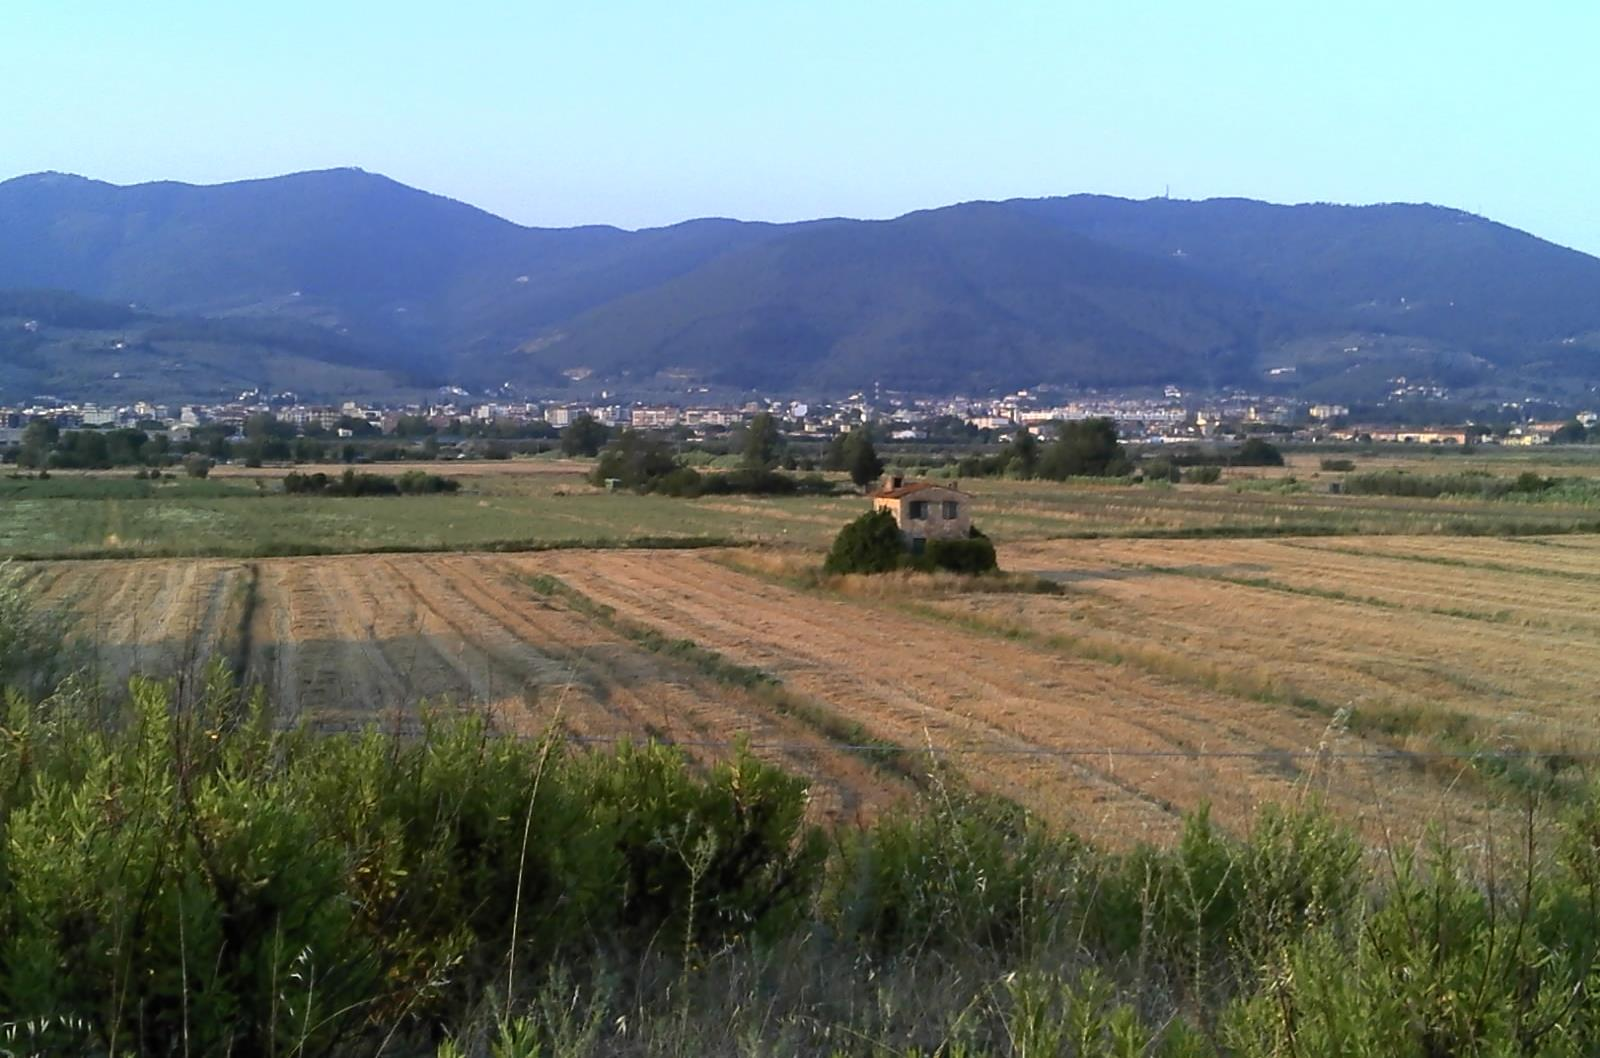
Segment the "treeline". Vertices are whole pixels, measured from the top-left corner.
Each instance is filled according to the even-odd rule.
[[[953,473],[959,477],[1003,477],[1060,481],[1078,477],[1119,477],[1137,474],[1147,480],[1162,480],[1213,483],[1219,479],[1221,469],[1228,466],[1255,467],[1285,465],[1280,449],[1262,437],[1251,437],[1231,451],[1189,446],[1134,460],[1119,441],[1113,420],[1101,418],[1058,423],[1056,439],[1044,444],[1027,427],[1020,428],[1005,449],[997,453],[969,455],[953,462]]]
[[[684,463],[671,443],[658,436],[629,429],[622,430],[598,452],[599,459],[589,478],[593,484],[675,497],[734,494],[772,495],[831,494],[834,486],[818,473],[798,477],[778,470],[785,457],[785,443],[772,415],[757,415],[738,437],[743,451],[739,467],[723,472],[702,472]]]
[[[417,470],[408,471],[398,476],[358,472],[346,469],[342,475],[332,476],[319,472],[310,474],[291,472],[283,480],[283,489],[286,494],[337,497],[441,494],[457,492],[461,487],[458,480]]]
[[[6,454],[8,460],[25,469],[107,469],[117,467],[167,466],[179,461],[186,452],[186,446],[173,444],[165,434],[130,428],[99,430],[62,431],[55,424],[40,420],[29,424],[24,430],[20,443]]]
[[[1115,423],[1106,417],[1057,423],[1057,438],[1045,445],[1026,427],[1021,427],[1003,451],[990,455],[972,455],[957,461],[956,472],[960,477],[1007,477],[1029,479],[1065,480],[1069,478],[1120,476],[1131,472],[1132,464],[1118,438]]]
[[[212,424],[194,427],[186,441],[172,441],[162,424],[152,422],[141,428],[63,430],[42,419],[28,425],[19,444],[0,451],[0,460],[28,470],[69,469],[85,470],[174,466],[189,456],[200,456],[215,462],[239,462],[256,468],[272,462],[296,464],[429,461],[455,454],[491,460],[547,451],[554,445],[547,440],[468,439],[447,449],[432,435],[416,441],[384,436],[362,420],[351,420],[367,427],[350,438],[340,438],[334,430],[311,429],[306,435],[296,435],[287,423],[271,430],[249,431],[239,439],[231,426]]]

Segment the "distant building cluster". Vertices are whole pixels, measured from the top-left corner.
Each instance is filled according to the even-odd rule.
[[[1159,393],[1056,396],[1058,389],[1021,390],[999,397],[920,397],[885,392],[876,387],[832,401],[750,400],[737,404],[619,402],[604,394],[600,400],[472,401],[464,390],[447,389],[436,402],[389,405],[350,401],[333,404],[305,403],[295,393],[263,394],[252,390],[222,403],[170,405],[142,401],[121,405],[36,398],[24,405],[0,409],[0,444],[16,444],[29,423],[44,418],[63,429],[136,428],[184,441],[196,427],[221,425],[241,432],[251,417],[267,413],[305,433],[323,436],[390,435],[459,431],[463,424],[541,425],[559,431],[585,415],[608,427],[678,432],[686,438],[704,437],[739,427],[758,413],[773,413],[790,433],[826,439],[871,422],[887,442],[1004,442],[1024,428],[1047,440],[1058,422],[1097,418],[1112,419],[1124,440],[1158,444],[1230,439],[1265,430],[1293,441],[1370,441],[1425,445],[1539,444],[1551,441],[1568,422],[1525,421],[1497,432],[1468,423],[1402,427],[1354,422],[1346,405],[1237,392],[1196,396],[1170,385]],[[1584,412],[1577,417],[1586,427],[1597,425],[1596,413]],[[1516,422],[1518,406],[1507,404],[1507,420]]]

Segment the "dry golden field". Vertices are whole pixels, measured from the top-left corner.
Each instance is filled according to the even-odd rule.
[[[862,593],[785,577],[815,555],[797,552],[565,551],[518,555],[452,553],[240,560],[39,562],[30,576],[49,601],[73,611],[111,683],[135,671],[186,672],[218,653],[269,690],[281,714],[329,728],[415,723],[420,702],[488,709],[505,729],[530,734],[557,723],[578,739],[664,738],[704,761],[744,738],[763,756],[813,778],[818,815],[838,819],[869,816],[906,792],[930,749],[977,786],[1015,799],[1081,832],[1113,843],[1172,837],[1182,812],[1207,801],[1224,824],[1242,827],[1260,805],[1317,792],[1373,835],[1432,823],[1473,829],[1509,787],[1445,753],[1486,746],[1586,752],[1597,744],[1590,693],[1600,669],[1599,618],[1590,602],[1600,583],[1600,539],[1581,536],[1507,539],[1393,536],[1254,540],[1056,540],[1004,547],[1001,564],[1060,582],[1062,595],[930,591],[913,580]],[[855,743],[902,746],[915,754],[893,763]],[[765,674],[763,686],[728,678],[728,672]]]

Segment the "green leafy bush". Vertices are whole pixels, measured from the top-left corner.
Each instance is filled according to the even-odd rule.
[[[1011,951],[1029,940],[1041,941],[1058,914],[1071,907],[1079,865],[1077,844],[1049,834],[1038,820],[1003,800],[988,798],[945,785],[938,794],[889,814],[870,829],[850,830],[841,835],[838,859],[822,896],[822,916],[843,934],[881,952],[974,946]]]
[[[414,470],[407,471],[398,477],[372,473],[359,473],[347,469],[342,475],[334,476],[319,472],[309,474],[293,471],[283,479],[283,488],[287,494],[344,497],[443,494],[453,493],[461,489],[459,480]]]
[[[62,694],[35,705],[14,697],[3,725],[8,741],[0,762],[0,1011],[20,1021],[74,1013],[90,1024],[97,1052],[164,1054],[181,1037],[198,1053],[320,1053],[366,1027],[456,1017],[509,968],[535,974],[564,953],[587,949],[598,939],[636,954],[664,938],[696,950],[791,927],[815,889],[825,847],[805,821],[805,783],[741,754],[701,775],[665,746],[625,748],[612,755],[569,755],[559,744],[503,738],[474,717],[436,719],[418,736],[319,737],[273,725],[264,698],[242,699],[219,672],[197,700],[176,708],[167,685],[137,681],[125,723],[106,724],[88,694]]]
[[[30,696],[38,696],[51,692],[72,670],[79,660],[69,624],[63,616],[46,608],[27,587],[27,578],[24,568],[11,561],[0,562],[0,695],[7,691]],[[4,744],[0,742],[0,754],[5,752]]]
[[[929,539],[924,556],[927,565],[934,569],[963,574],[975,574],[991,573],[999,570],[993,542],[974,527],[967,539]]]
[[[1165,457],[1144,460],[1140,467],[1146,482],[1165,482],[1176,483],[1181,480],[1182,469],[1176,461]]]
[[[886,510],[876,510],[864,514],[846,525],[837,535],[824,562],[824,572],[832,574],[863,573],[867,574],[888,572],[900,567],[906,556],[905,544],[894,516]]]
[[[1251,437],[1246,440],[1232,458],[1231,463],[1236,466],[1284,466],[1284,460],[1280,450],[1270,442],[1258,437]]]

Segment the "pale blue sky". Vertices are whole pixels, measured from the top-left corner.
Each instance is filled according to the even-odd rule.
[[[635,228],[705,215],[784,220],[827,215],[880,217],[960,200],[1094,191],[1133,197],[1241,195],[1279,201],[1432,201],[1482,213],[1567,245],[1600,254],[1600,4],[1592,0],[1316,3],[1276,2],[914,3],[897,0],[724,2],[340,2],[336,0],[0,0],[0,176],[57,168],[123,183],[162,178],[209,182],[355,164],[531,224],[613,223]]]

